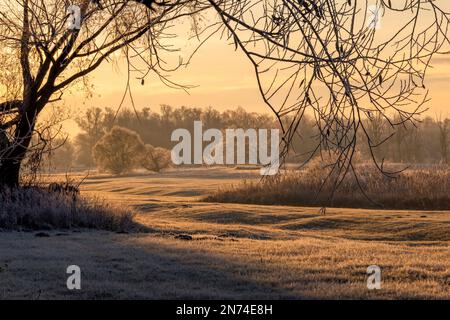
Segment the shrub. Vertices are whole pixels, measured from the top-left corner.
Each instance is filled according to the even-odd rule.
[[[72,193],[62,192],[52,192],[47,189],[35,187],[21,188],[10,189],[6,188],[0,191],[0,229],[12,230],[23,229],[30,229],[34,230],[45,229],[57,229],[86,228],[99,229],[113,231],[125,231],[130,229],[136,224],[133,222],[134,214],[132,211],[125,208],[119,208],[99,199],[90,199],[79,196],[74,197]]]
[[[144,168],[150,171],[160,172],[161,170],[169,167],[171,162],[171,158],[170,151],[166,149],[159,147],[154,147],[149,144],[145,145],[145,150],[143,154],[143,158],[141,163]]]
[[[128,129],[117,126],[114,126],[111,130],[101,138],[93,148],[94,159],[99,169],[107,171],[116,174],[120,174],[128,172],[136,166],[141,158],[145,148],[142,141],[137,133]]]

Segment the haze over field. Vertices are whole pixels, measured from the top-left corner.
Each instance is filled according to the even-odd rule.
[[[189,66],[178,70],[170,76],[171,80],[184,85],[193,86],[188,92],[167,87],[155,77],[150,77],[143,87],[138,79],[131,79],[134,104],[138,109],[149,107],[156,111],[161,104],[206,108],[212,105],[220,111],[241,106],[248,111],[262,113],[269,113],[270,109],[265,105],[258,88],[254,72],[254,68],[242,52],[236,51],[233,43],[228,42],[216,35],[203,45],[193,58]],[[105,64],[91,76],[91,83],[94,87],[94,94],[90,99],[86,100],[84,95],[74,92],[65,97],[64,104],[82,109],[88,106],[93,106],[117,108],[122,100],[127,81],[126,74],[127,70],[124,58],[120,58],[114,63]],[[433,117],[438,114],[448,115],[448,106],[450,99],[450,77],[450,58],[443,56],[438,56],[432,59],[432,66],[428,71],[426,84],[431,94],[431,102],[427,104],[430,110],[424,114]],[[171,45],[180,49],[180,55],[185,61],[189,57],[188,53],[192,51],[198,43],[196,39],[192,38],[191,25],[186,22],[173,29],[173,33],[179,35]],[[380,34],[387,34],[398,25],[395,16],[391,14],[383,18],[380,30]],[[69,131],[78,132],[78,128],[72,120],[67,123]],[[444,10],[450,11],[450,5],[445,1],[439,1]],[[133,105],[130,99],[126,98],[124,105],[129,108]],[[425,24],[430,21],[430,17],[426,16],[421,23]]]

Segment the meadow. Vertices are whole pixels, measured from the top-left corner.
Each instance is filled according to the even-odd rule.
[[[367,162],[356,165],[354,172],[350,172],[341,179],[337,188],[334,182],[341,177],[320,161],[314,160],[305,167],[295,170],[291,169],[283,170],[280,174],[259,180],[245,180],[241,183],[226,187],[222,187],[206,198],[207,201],[220,202],[266,204],[270,205],[283,204],[306,206],[354,208],[392,209],[409,210],[450,210],[450,170],[448,166],[439,165],[415,166],[410,167],[400,164],[390,164],[383,175],[372,163]]]
[[[102,174],[87,176],[81,187],[81,194],[86,197],[97,196],[136,213],[134,221],[141,226],[138,232],[105,231],[82,228],[35,231],[29,230],[0,232],[0,299],[14,298],[25,299],[116,299],[121,298],[166,299],[197,298],[262,299],[450,299],[450,211],[398,210],[328,208],[325,215],[316,207],[224,203],[206,202],[204,198],[220,189],[229,188],[244,179],[251,182],[259,180],[258,170],[236,170],[232,168],[200,168],[179,170],[173,169],[161,174],[140,173],[119,177]],[[66,267],[73,264],[80,266],[82,273],[82,290],[69,291],[66,287]],[[382,286],[380,290],[368,290],[366,269],[370,265],[379,265],[382,271]],[[63,175],[50,178],[65,179]],[[84,174],[80,173],[78,179],[84,179]]]

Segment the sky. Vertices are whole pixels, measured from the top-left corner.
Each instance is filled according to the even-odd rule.
[[[265,113],[271,112],[264,104],[257,88],[256,79],[253,67],[241,51],[235,51],[234,46],[225,40],[214,37],[204,45],[194,57],[187,68],[183,68],[171,74],[169,79],[182,84],[196,86],[187,93],[182,90],[173,89],[166,86],[154,77],[147,79],[144,86],[140,85],[140,80],[132,78],[133,98],[138,109],[148,107],[157,112],[161,104],[168,104],[174,106],[206,107],[212,106],[219,110],[231,109],[240,106],[249,111]],[[90,106],[117,108],[124,92],[127,80],[125,63],[121,63],[117,66],[105,63],[90,76],[90,81],[94,88],[94,96],[88,99],[76,92],[66,95],[64,103],[69,106],[74,107],[75,114]],[[433,68],[429,71],[426,83],[432,99],[428,105],[430,109],[426,115],[434,116],[440,114],[450,116],[450,55],[437,57],[433,61]],[[187,32],[181,32],[176,41],[175,45],[188,51],[192,46],[192,40],[188,40]],[[382,23],[382,30],[389,31],[395,21],[388,17]],[[67,122],[67,130],[74,132],[78,131],[74,122]],[[131,102],[128,98],[124,103],[124,107],[131,107]]]

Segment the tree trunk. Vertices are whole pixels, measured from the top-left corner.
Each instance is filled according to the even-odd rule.
[[[21,161],[16,161],[13,159],[10,159],[3,161],[1,165],[0,166],[0,188],[3,186],[12,187],[17,186],[19,183],[19,175],[20,171]]]
[[[11,150],[5,155],[5,159],[0,164],[0,187],[3,186],[14,187],[19,185],[20,179],[20,169],[31,141],[36,119],[36,110],[23,114],[16,128],[14,140],[10,145]]]

